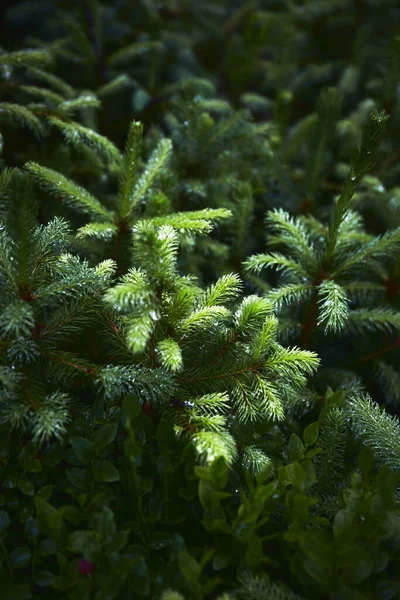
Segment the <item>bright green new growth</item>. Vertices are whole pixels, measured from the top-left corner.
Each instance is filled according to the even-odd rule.
[[[2,371],[3,403],[2,419],[13,427],[31,430],[35,440],[42,441],[61,436],[70,420],[68,393],[51,388],[79,375],[93,379],[101,395],[97,402],[111,402],[121,395],[139,390],[142,397],[155,403],[173,421],[176,434],[194,445],[200,458],[207,463],[222,455],[230,466],[238,456],[234,436],[241,436],[243,462],[256,474],[270,462],[262,446],[255,445],[250,431],[240,430],[250,424],[283,420],[285,408],[298,401],[307,378],[317,368],[319,361],[314,353],[294,348],[285,349],[276,342],[277,322],[271,302],[256,296],[248,296],[239,302],[242,286],[237,274],[225,275],[203,291],[191,277],[180,275],[177,266],[179,234],[171,225],[156,226],[152,220],[137,221],[132,230],[133,265],[113,287],[108,285],[117,267],[111,259],[92,267],[65,251],[70,233],[64,220],[56,220],[45,227],[36,227],[27,176],[19,172],[5,171],[2,178],[3,198],[2,211],[4,227],[1,240],[3,248],[1,270],[3,283],[0,328],[8,366]],[[102,297],[109,310],[102,316],[114,351],[128,366],[94,364],[67,350],[57,350],[57,340],[64,342],[102,313]],[[44,185],[66,187],[74,203],[98,216],[102,205],[64,178],[56,180],[51,170],[29,166],[30,172],[43,176]],[[32,371],[39,360],[53,377],[44,385],[42,368]],[[181,400],[180,411],[168,405],[168,398],[172,393]],[[11,373],[16,368],[29,371],[29,381],[25,375]],[[10,237],[6,230],[14,228],[20,237]],[[199,364],[197,355],[199,347],[204,358]]]
[[[113,321],[124,336],[127,350],[136,355],[144,365],[155,369],[162,367],[177,374],[175,394],[179,399],[179,408],[168,408],[168,414],[175,424],[175,432],[194,445],[199,456],[208,464],[221,455],[231,465],[237,456],[234,439],[247,424],[283,420],[286,406],[297,401],[306,380],[317,368],[319,361],[314,353],[294,348],[285,349],[276,342],[277,320],[272,313],[272,305],[268,300],[255,296],[247,296],[237,305],[231,308],[225,305],[238,301],[242,283],[236,274],[223,276],[203,292],[191,278],[179,276],[177,269],[178,235],[168,224],[156,229],[148,220],[136,224],[133,236],[135,264],[103,297],[114,314]],[[245,436],[243,460],[255,474],[270,461],[261,448],[254,446],[250,431]],[[199,349],[204,359],[198,361]]]
[[[116,249],[119,245],[119,239],[131,231],[137,221],[146,216],[146,207],[150,214],[147,219],[155,225],[169,224],[177,228],[181,234],[188,236],[209,232],[215,223],[230,216],[230,212],[223,208],[210,209],[152,216],[150,210],[152,204],[160,199],[162,205],[166,200],[162,192],[162,178],[166,175],[172,148],[170,140],[161,139],[146,163],[142,164],[143,129],[140,123],[132,122],[130,126],[124,155],[122,157],[112,143],[93,131],[76,124],[62,124],[62,130],[66,133],[67,140],[79,145],[86,143],[99,153],[114,161],[111,173],[118,178],[118,193],[112,205],[108,208],[84,188],[55,171],[34,162],[27,163],[25,167],[42,189],[63,200],[67,206],[90,217],[90,222],[77,230],[77,239],[84,242],[90,239],[108,241],[116,240]]]
[[[350,310],[350,303],[372,290],[383,291],[384,286],[372,281],[372,277],[382,276],[382,268],[379,262],[398,252],[400,237],[400,228],[375,238],[363,232],[360,217],[349,208],[357,185],[370,167],[372,158],[387,120],[382,113],[372,113],[365,127],[359,151],[354,159],[352,168],[347,178],[341,195],[335,204],[331,221],[328,227],[310,217],[293,218],[280,208],[268,213],[267,224],[272,234],[267,237],[270,247],[283,246],[286,254],[272,253],[255,255],[244,261],[247,272],[259,273],[263,268],[274,268],[282,273],[283,285],[272,290],[269,296],[279,311],[286,305],[309,305],[309,315],[304,323],[303,344],[307,344],[311,331],[317,327],[323,326],[325,332],[338,333],[346,328],[362,332],[371,329],[379,330],[385,328],[390,331],[397,329],[397,313],[382,308]],[[357,282],[348,280],[349,273],[359,276]]]
[[[311,131],[313,152],[312,158],[309,162],[307,177],[308,185],[308,197],[310,202],[314,204],[316,195],[326,171],[328,160],[328,154],[329,146],[335,133],[335,126],[340,114],[342,99],[337,89],[333,88],[329,88],[322,91],[318,100],[317,113],[316,117],[313,123],[313,130]],[[309,126],[309,121],[306,121],[302,129]],[[300,130],[298,134],[302,133],[302,139],[304,139],[304,131]]]
[[[335,204],[332,218],[329,226],[326,243],[326,256],[327,262],[333,258],[335,248],[338,238],[340,227],[351,206],[351,202],[358,184],[371,167],[378,145],[386,126],[389,116],[383,111],[379,112],[375,111],[370,116],[363,130],[360,148],[353,158],[353,163],[349,174],[345,182],[342,193]]]

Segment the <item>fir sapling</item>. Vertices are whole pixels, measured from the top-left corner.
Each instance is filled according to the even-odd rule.
[[[120,274],[127,270],[130,260],[131,232],[136,221],[148,217],[155,225],[170,224],[178,228],[180,232],[190,238],[197,234],[207,233],[212,229],[212,224],[230,216],[229,210],[222,208],[208,209],[169,214],[171,210],[167,194],[168,190],[169,164],[172,148],[170,140],[166,138],[160,140],[147,161],[143,164],[142,156],[143,130],[142,123],[132,121],[128,132],[125,153],[121,155],[115,145],[110,141],[92,130],[76,124],[62,124],[62,130],[66,136],[66,140],[74,146],[83,144],[91,146],[101,155],[110,160],[108,169],[109,176],[117,180],[117,192],[114,197],[99,200],[87,190],[56,171],[32,162],[27,163],[25,167],[42,189],[62,200],[71,209],[89,217],[89,222],[78,229],[76,238],[81,249],[85,249],[98,259],[109,255],[116,261]]]
[[[387,302],[386,289],[387,268],[398,255],[400,234],[398,229],[391,230],[378,237],[365,233],[360,215],[351,208],[352,198],[357,185],[370,167],[372,159],[387,119],[382,113],[373,113],[365,126],[359,151],[354,157],[353,166],[348,176],[341,195],[335,202],[329,225],[325,225],[311,216],[293,217],[280,208],[268,213],[266,222],[270,232],[267,239],[272,249],[270,253],[255,255],[244,261],[247,272],[259,274],[263,268],[273,268],[281,272],[281,284],[266,294],[272,302],[280,319],[279,333],[284,340],[297,339],[302,348],[312,347],[323,357],[322,367],[331,368],[335,359],[337,368],[361,374],[367,369],[366,359],[369,355],[368,349],[374,347],[382,333],[395,334],[398,329],[399,312]],[[328,354],[327,342],[343,338],[343,351],[336,356]],[[273,251],[278,245],[284,249],[283,253]],[[321,383],[321,372],[317,380]]]
[[[179,275],[176,266],[179,236],[168,224],[156,229],[148,220],[136,224],[133,249],[134,265],[120,281],[106,292],[105,299],[113,314],[113,321],[124,336],[127,351],[137,356],[142,364],[152,369],[161,367],[175,373],[175,395],[180,401],[160,405],[167,418],[174,420],[176,433],[192,442],[202,459],[208,462],[221,455],[231,464],[237,457],[235,442],[236,430],[241,437],[241,450],[247,456],[252,446],[252,460],[249,455],[245,461],[257,470],[257,462],[268,461],[261,448],[256,449],[252,443],[255,424],[267,421],[279,421],[284,418],[285,406],[295,401],[306,381],[306,377],[314,372],[319,362],[316,354],[296,348],[285,349],[276,342],[277,324],[270,301],[256,296],[249,296],[237,303],[242,285],[237,275],[233,274],[222,277],[204,291],[197,286],[193,278]],[[199,349],[203,360],[197,361]],[[234,301],[237,307],[228,308]]]

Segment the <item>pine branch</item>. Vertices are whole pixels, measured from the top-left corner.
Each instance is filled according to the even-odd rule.
[[[343,474],[345,465],[344,460],[344,455],[346,444],[346,421],[342,412],[339,408],[333,407],[328,412],[322,422],[320,435],[317,442],[317,447],[323,451],[314,458],[318,481],[317,486],[319,493],[323,496],[330,494],[335,493],[343,478]]]
[[[107,64],[110,66],[114,66],[131,60],[146,53],[151,52],[157,51],[158,52],[163,50],[163,44],[158,41],[149,40],[149,41],[136,42],[127,46],[122,48],[110,56],[107,60]]]
[[[356,189],[363,176],[368,172],[372,165],[373,158],[377,150],[380,139],[385,129],[389,117],[385,113],[376,111],[371,114],[363,130],[360,148],[354,157],[352,167],[344,185],[342,192],[336,203],[329,226],[327,240],[326,260],[329,261],[333,254],[337,241],[339,227],[351,205],[352,200]]]
[[[18,104],[4,102],[0,102],[0,120],[13,124],[14,122],[27,127],[33,131],[38,136],[44,136],[44,127],[38,118],[27,108]]]
[[[40,165],[34,162],[27,162],[25,168],[32,176],[35,181],[40,185],[41,189],[47,191],[56,197],[61,197],[67,205],[79,210],[92,217],[109,220],[113,219],[113,213],[101,205],[99,201],[86,190],[58,172]]]
[[[274,267],[279,271],[301,277],[307,277],[307,271],[295,261],[290,259],[279,253],[272,253],[268,254],[260,254],[254,255],[245,261],[244,265],[246,270],[259,274],[264,267]]]
[[[332,280],[324,280],[318,287],[318,292],[319,316],[317,322],[318,327],[321,323],[325,323],[325,332],[332,330],[334,332],[340,331],[345,327],[348,317],[348,299],[343,288]]]
[[[339,117],[341,109],[342,99],[337,89],[333,88],[329,88],[322,91],[318,100],[318,106],[317,111],[318,117],[314,127],[314,134],[311,140],[313,150],[312,154],[312,158],[309,162],[308,175],[308,195],[312,206],[314,202],[316,194],[321,182],[326,168],[327,158],[327,150],[335,131],[335,124]]]
[[[348,413],[351,419],[351,424],[352,430],[358,439],[365,445],[373,449],[376,462],[380,466],[387,464],[396,469],[400,469],[400,425],[398,419],[382,410],[379,405],[375,402],[367,395],[353,397],[348,407]]]
[[[141,157],[143,141],[143,127],[142,123],[133,121],[130,125],[126,145],[119,183],[119,203],[120,213],[122,217],[128,217],[132,210],[131,203],[131,196],[138,178],[139,168]]]
[[[123,198],[123,206],[120,208],[125,210],[120,213],[122,218],[126,218],[131,215],[139,203],[146,195],[154,184],[157,183],[159,178],[167,166],[172,149],[172,142],[168,139],[162,139],[159,143],[147,162],[145,170],[136,183],[133,188],[129,188],[129,191],[125,190]],[[135,182],[130,175],[124,182],[124,186],[131,185]],[[130,148],[129,155],[138,150]],[[134,145],[136,149],[136,142]]]
[[[50,124],[60,130],[67,143],[79,149],[81,145],[87,145],[88,147],[93,149],[110,162],[114,162],[119,165],[121,161],[121,155],[118,149],[110,140],[99,134],[92,129],[88,128],[76,123],[67,123],[55,117],[49,117]]]
[[[39,67],[48,64],[51,60],[51,56],[48,51],[39,49],[27,49],[23,50],[0,54],[0,65],[15,67]]]
[[[400,325],[400,314],[396,311],[386,308],[379,308],[373,309],[366,309],[368,308],[350,311],[348,317],[346,328],[352,333],[357,333],[366,335],[369,332],[381,331],[384,332],[398,332]]]

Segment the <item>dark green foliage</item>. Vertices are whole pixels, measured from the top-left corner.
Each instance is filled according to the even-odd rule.
[[[0,65],[0,599],[133,600],[390,600],[399,598],[400,522],[400,337],[400,218],[399,121],[400,9],[396,0],[207,1],[189,0],[59,0],[16,3],[2,15]]]

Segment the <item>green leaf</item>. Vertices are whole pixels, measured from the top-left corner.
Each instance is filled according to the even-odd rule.
[[[35,497],[36,515],[40,529],[42,532],[52,538],[58,536],[61,532],[63,525],[61,516],[58,510],[57,510],[50,504],[37,496]]]
[[[84,519],[84,517],[80,510],[76,506],[70,505],[63,505],[59,511],[63,519],[71,523],[76,527],[81,524]]]
[[[286,466],[279,466],[278,469],[278,479],[280,484],[283,485],[287,486],[291,484],[292,482],[292,474],[288,467],[288,465]]]
[[[29,496],[33,496],[35,490],[33,485],[29,480],[25,479],[21,479],[18,483],[18,487],[22,493]]]
[[[342,572],[341,577],[341,581],[346,584],[359,584],[367,580],[371,573],[373,566],[371,559],[367,558],[361,558],[355,561]]]
[[[40,534],[40,530],[38,526],[38,520],[31,516],[26,520],[25,527],[25,531],[26,535],[32,539],[37,538]]]
[[[67,477],[71,484],[79,490],[82,491],[86,491],[88,488],[90,483],[89,474],[87,470],[83,468],[70,468],[65,471]]]
[[[0,511],[0,535],[2,535],[7,529],[10,523],[10,519],[8,513],[5,511]]]
[[[291,481],[294,487],[298,488],[300,490],[306,489],[307,483],[307,475],[301,464],[297,462],[295,462],[288,465],[287,466],[291,475]]]
[[[189,553],[183,551],[178,554],[178,561],[181,572],[184,577],[187,581],[191,583],[198,580],[201,574],[201,568],[199,564]]]
[[[157,429],[156,438],[159,445],[161,449],[166,450],[172,447],[176,439],[176,435],[173,428],[173,424],[165,420],[160,422]]]
[[[68,536],[68,548],[71,552],[78,553],[82,554],[88,557],[94,553],[100,548],[101,544],[101,536],[98,532],[90,530],[84,530],[80,531],[76,531]]]
[[[105,549],[107,553],[113,553],[120,552],[127,544],[129,539],[130,533],[128,529],[123,531],[119,531],[114,534],[111,540],[105,542]]]
[[[317,482],[317,479],[315,469],[312,461],[308,458],[306,458],[306,459],[302,461],[301,466],[305,474],[306,479],[305,480],[305,484],[307,490],[309,488]]]
[[[79,437],[71,437],[70,440],[75,454],[78,459],[84,463],[88,463],[96,457],[96,454],[93,445],[91,441],[85,438]]]
[[[174,590],[168,589],[163,592],[163,593],[160,599],[161,600],[185,600],[184,596],[179,592]],[[224,598],[221,598],[217,600],[224,600]],[[225,600],[230,600],[229,598],[225,598]]]
[[[57,546],[54,540],[47,538],[39,543],[38,548],[38,554],[41,556],[48,556],[53,555],[55,554],[57,550]]]
[[[305,458],[311,458],[318,455],[322,453],[323,449],[319,447],[317,448],[313,448],[309,450],[306,451],[304,455]]]
[[[39,586],[42,587],[47,587],[51,586],[52,579],[54,574],[48,571],[39,571],[41,572],[37,573],[34,579],[34,583]]]
[[[23,567],[30,561],[31,557],[31,550],[27,547],[17,547],[11,552],[9,556],[9,560],[11,565],[14,569],[18,569]]]
[[[212,563],[213,569],[217,571],[221,570],[225,568],[230,564],[230,557],[224,554],[216,554],[213,559]]]
[[[134,422],[142,413],[142,407],[137,396],[134,394],[130,394],[125,396],[122,402],[122,411],[125,418],[128,422]]]
[[[332,581],[332,574],[333,568],[329,562],[315,555],[313,557],[304,561],[304,568],[308,575],[313,579],[325,586],[330,586]]]
[[[96,529],[97,531],[103,539],[109,539],[113,537],[116,532],[116,528],[114,514],[112,510],[108,507],[104,505],[102,512],[96,515]]]
[[[307,426],[305,430],[304,431],[303,438],[306,445],[309,446],[315,444],[318,438],[319,432],[319,426],[318,422],[314,422]]]
[[[115,423],[110,423],[100,427],[96,432],[93,442],[95,447],[97,451],[100,451],[113,442],[116,436],[118,429],[118,425]]]
[[[210,473],[212,478],[212,482],[217,489],[222,489],[226,486],[228,479],[228,468],[225,460],[223,456],[220,456],[212,462],[210,469]]]
[[[135,563],[136,563],[130,571],[132,575],[132,587],[134,591],[142,596],[149,597],[151,589],[150,586],[150,578],[146,561],[141,555],[140,557],[135,558]]]
[[[353,523],[353,518],[350,512],[347,510],[341,509],[335,516],[333,524],[333,531],[335,538],[339,538],[343,536],[351,527]]]
[[[28,469],[29,472],[34,473],[39,473],[42,471],[42,467],[41,463],[39,459],[33,459],[30,463]]]
[[[214,503],[214,499],[213,495],[214,491],[213,488],[209,482],[203,479],[199,481],[198,487],[198,491],[199,499],[201,504],[205,510],[211,510]]]
[[[119,481],[120,477],[119,473],[110,460],[98,460],[93,462],[92,467],[92,472],[94,477],[96,481],[101,482],[112,482]]]
[[[304,453],[304,446],[302,442],[296,434],[292,433],[289,442],[289,459],[292,461],[296,461],[300,459],[303,455]]]
[[[358,456],[358,464],[361,472],[365,473],[369,473],[373,469],[374,465],[374,452],[370,445],[362,448]]]
[[[51,497],[53,492],[54,486],[50,484],[43,487],[38,491],[36,495],[46,501],[48,501]]]

